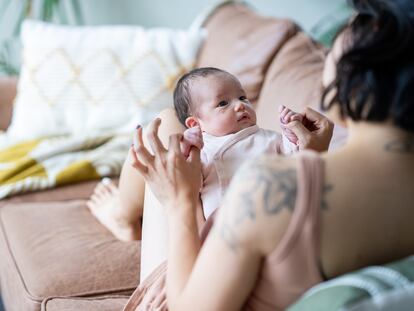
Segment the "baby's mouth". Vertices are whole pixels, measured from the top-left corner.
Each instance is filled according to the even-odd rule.
[[[243,113],[238,119],[239,123],[241,121],[250,120],[250,117],[248,113]]]

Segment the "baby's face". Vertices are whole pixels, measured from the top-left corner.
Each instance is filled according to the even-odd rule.
[[[254,110],[247,98],[244,90],[238,80],[231,76],[223,73],[196,79],[191,83],[192,93],[191,91],[192,102],[196,105],[195,110],[195,114],[202,131],[215,136],[222,136],[238,132],[241,130],[256,124],[256,115]]]

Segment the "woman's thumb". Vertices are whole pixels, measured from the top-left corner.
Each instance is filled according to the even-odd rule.
[[[302,122],[297,121],[293,121],[286,124],[285,123],[285,127],[286,127],[292,131],[296,136],[298,138],[299,144],[300,146],[304,145],[306,141],[308,141],[310,133],[308,129],[302,124]]]

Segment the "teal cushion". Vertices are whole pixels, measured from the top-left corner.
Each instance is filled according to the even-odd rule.
[[[308,291],[294,304],[287,309],[290,311],[299,311],[310,310],[327,311],[338,310],[352,305],[359,301],[369,298],[379,296],[386,292],[398,289],[409,287],[414,281],[414,257],[410,257],[382,266],[374,266],[355,271],[322,283],[315,286]]]
[[[352,10],[347,3],[341,3],[335,10],[324,16],[313,25],[310,30],[310,35],[317,41],[318,41],[327,47],[331,47],[336,34],[339,29],[348,22],[349,18],[352,14]]]

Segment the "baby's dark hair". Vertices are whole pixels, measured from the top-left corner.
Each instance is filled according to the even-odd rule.
[[[232,75],[224,70],[212,67],[205,67],[201,68],[196,68],[185,74],[179,79],[176,85],[173,96],[175,112],[180,122],[185,126],[185,120],[193,113],[192,109],[196,109],[195,108],[192,102],[190,87],[190,83],[193,79],[210,76],[210,75],[225,74]]]
[[[347,116],[355,121],[362,120],[378,122],[390,119],[396,126],[414,133],[414,0],[353,0],[349,2],[354,8],[357,14],[350,24],[342,30],[344,51],[336,65],[336,78],[324,91],[322,98],[322,108],[328,109],[333,105],[339,104],[342,117]]]

